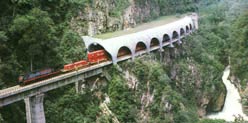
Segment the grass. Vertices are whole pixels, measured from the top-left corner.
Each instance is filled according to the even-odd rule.
[[[136,27],[118,31],[105,33],[103,34],[93,36],[96,38],[105,39],[106,39],[120,36],[129,34],[145,30],[147,29],[156,27],[167,24],[180,19],[186,16],[188,14],[184,14],[180,15],[174,15],[166,16],[162,16],[150,22],[140,24],[136,25]]]

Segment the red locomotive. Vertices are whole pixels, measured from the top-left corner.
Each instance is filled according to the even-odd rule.
[[[96,50],[98,51],[89,52],[87,56],[88,56],[88,59],[86,60],[82,60],[69,64],[64,65],[63,69],[61,70],[56,71],[56,70],[50,68],[25,74],[26,75],[20,75],[18,79],[19,86],[20,85],[25,85],[38,81],[46,79],[60,74],[63,73],[67,72],[84,68],[89,66],[95,64],[108,60],[108,58],[107,54],[105,50]]]
[[[48,78],[59,74],[61,72],[59,71],[55,71],[54,69],[48,68],[49,69],[44,69],[39,71],[35,71],[31,73],[29,73],[22,75],[19,76],[18,81],[19,85],[25,85],[33,82],[36,81],[42,80]]]

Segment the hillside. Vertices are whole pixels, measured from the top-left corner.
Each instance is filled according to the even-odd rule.
[[[127,1],[119,0],[77,0],[73,1],[61,0],[57,1],[53,0],[33,1],[24,0],[20,1],[7,0],[0,2],[0,76],[0,89],[16,85],[16,79],[20,74],[45,67],[60,67],[64,64],[73,62],[86,57],[85,48],[80,37],[83,35],[89,35],[101,38],[106,38],[125,34],[177,20],[179,15],[183,16],[185,13],[194,11],[200,15],[200,29],[184,39],[182,44],[175,44],[175,48],[166,47],[161,55],[159,51],[152,52],[148,55],[141,56],[133,61],[128,61],[111,66],[106,72],[112,77],[109,81],[103,77],[97,77],[86,80],[85,88],[77,95],[74,85],[66,86],[50,92],[46,94],[44,102],[46,122],[51,123],[135,123],[226,123],[222,120],[215,120],[205,119],[205,116],[210,113],[221,111],[225,100],[226,90],[221,78],[224,68],[230,63],[232,78],[242,95],[242,103],[247,108],[247,80],[246,73],[247,59],[246,42],[248,38],[247,33],[248,27],[247,10],[248,6],[246,0],[196,0],[131,0]],[[9,123],[22,123],[26,122],[25,111],[25,106],[23,102],[20,102],[0,108],[0,122]]]

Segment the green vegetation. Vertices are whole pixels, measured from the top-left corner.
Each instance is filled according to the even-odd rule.
[[[46,67],[52,67],[59,66],[62,64],[81,59],[84,55],[83,47],[81,42],[80,37],[77,33],[69,29],[69,25],[68,21],[74,16],[75,16],[78,10],[84,7],[88,3],[81,0],[75,1],[60,0],[60,1],[49,0],[39,1],[26,1],[28,0],[16,1],[8,0],[6,1],[1,1],[0,24],[0,81],[0,88],[16,85],[16,79],[19,74]],[[64,43],[69,42],[70,40],[70,45],[66,44]],[[71,45],[79,45],[77,46],[73,46],[73,51]],[[75,55],[70,57],[69,55]],[[72,42],[78,42],[76,43],[71,43]],[[64,49],[69,49],[69,51]]]
[[[159,18],[150,25],[154,26],[169,22],[177,19],[180,14],[190,11],[197,11],[201,14],[200,25],[200,29],[184,40],[183,46],[175,44],[175,49],[165,48],[161,58],[158,52],[155,52],[137,59],[133,62],[128,62],[120,63],[119,66],[112,66],[108,71],[112,79],[105,84],[99,84],[96,89],[89,87],[85,88],[83,93],[77,95],[73,86],[67,86],[47,93],[45,99],[44,103],[46,118],[47,122],[56,123],[82,123],[101,122],[112,123],[115,116],[121,123],[136,122],[163,123],[223,123],[226,121],[220,120],[199,119],[199,115],[206,115],[198,112],[205,111],[211,112],[220,110],[223,102],[220,97],[225,93],[225,88],[221,81],[222,71],[228,63],[228,58],[230,55],[232,74],[240,78],[243,89],[245,87],[247,79],[247,59],[248,21],[247,4],[245,0],[234,1],[232,0],[204,0],[200,1],[190,0],[146,0],[135,0],[135,5],[142,7],[148,4],[153,6],[143,11],[150,11],[151,15],[142,20],[140,18],[136,18],[139,23],[148,21],[163,15],[171,15],[165,17]],[[77,16],[78,11],[82,10],[86,7],[92,7],[98,1],[84,0],[48,0],[36,1],[24,0],[18,1],[9,0],[0,2],[0,89],[16,85],[15,81],[18,75],[29,71],[46,67],[54,67],[73,62],[85,57],[85,48],[82,43],[79,34],[74,31],[70,26],[70,22],[72,18]],[[19,102],[0,109],[0,122],[12,123],[13,122],[25,122],[25,108],[23,102]],[[126,1],[118,0],[113,2],[114,7],[109,14],[112,17],[119,18],[123,11],[130,3]],[[100,106],[107,94],[110,98],[110,103],[106,104],[113,114],[113,116],[104,114],[103,110]],[[137,79],[134,87],[130,89],[129,85],[135,81],[127,79],[123,71],[129,71],[130,76]],[[129,32],[141,30],[149,27],[145,25]],[[102,38],[114,35],[110,33]],[[127,34],[125,31],[117,34]],[[154,6],[160,6],[155,10]]]
[[[243,87],[246,87],[247,81],[248,71],[247,73],[248,68],[248,64],[247,60],[248,50],[247,51],[248,45],[247,46],[248,38],[248,13],[246,8],[245,12],[240,15],[234,22],[232,26],[232,30],[230,41],[230,52],[232,69],[234,74],[241,79],[241,83]]]
[[[115,6],[113,10],[111,10],[109,14],[110,14],[110,16],[114,17],[118,17],[122,16],[123,13],[122,12],[130,5],[129,1],[125,0],[115,0],[113,1],[116,6]]]
[[[216,120],[208,119],[204,119],[199,122],[200,123],[226,123],[226,121],[222,120]]]
[[[95,94],[88,90],[87,89],[85,94],[76,94],[75,89],[71,87],[64,87],[57,90],[49,93],[45,102],[46,110],[45,115],[46,113],[46,118],[47,122],[57,123],[55,122],[64,123],[81,123],[88,122],[86,123],[94,122],[96,121],[96,117],[98,113],[100,110],[98,106],[99,106],[100,101]],[[63,95],[61,97],[60,93],[61,94]],[[90,95],[92,96],[87,96]]]

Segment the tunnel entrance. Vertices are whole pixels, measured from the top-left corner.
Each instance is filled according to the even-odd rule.
[[[91,52],[99,50],[105,50],[101,45],[97,44],[91,44],[89,47],[88,51]]]
[[[146,50],[146,45],[142,42],[138,42],[140,43],[137,43],[135,51],[136,54],[137,52]]]
[[[157,38],[153,38],[151,41],[150,45],[150,49],[151,48],[159,46],[159,40]]]
[[[190,27],[186,26],[186,31],[187,35],[189,32],[189,28]]]
[[[180,35],[183,36],[185,35],[185,32],[183,28],[181,28],[180,31]]]
[[[96,43],[92,43],[94,44],[91,44],[87,50],[89,51],[87,52],[92,52],[102,50],[104,50],[107,56],[107,59],[110,60],[112,59],[111,55],[104,49],[105,48],[100,45]]]
[[[170,38],[168,34],[164,34],[163,39],[163,45],[170,42]]]
[[[189,24],[190,26],[190,30],[192,30],[192,26],[193,25]]]
[[[179,39],[179,36],[177,32],[175,30],[173,33],[172,39],[174,40],[172,41],[177,40]]]
[[[117,58],[123,57],[126,56],[131,56],[132,55],[131,51],[128,47],[124,46],[122,47],[118,50]]]

